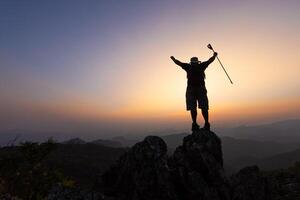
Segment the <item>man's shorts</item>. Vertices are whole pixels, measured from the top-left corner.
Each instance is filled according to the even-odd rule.
[[[198,87],[187,87],[186,94],[186,109],[189,110],[194,109],[192,108],[197,108],[197,101],[198,103],[198,107],[201,109],[209,109],[208,102],[207,91],[205,87],[206,86],[200,86]]]

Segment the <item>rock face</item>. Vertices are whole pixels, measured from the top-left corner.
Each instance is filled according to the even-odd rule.
[[[161,138],[154,136],[148,136],[143,141],[136,144],[125,154],[121,157],[116,165],[103,175],[104,191],[106,195],[112,196],[116,199],[121,200],[183,200],[187,199],[191,200],[195,199],[210,200],[225,200],[230,199],[230,194],[229,183],[224,175],[221,144],[220,139],[212,132],[200,130],[184,138],[182,146],[179,146],[171,157],[167,158],[167,147],[165,143]]]
[[[241,170],[229,179],[227,179],[224,172],[223,165],[221,141],[214,133],[209,131],[200,130],[184,137],[182,146],[177,147],[173,154],[169,158],[167,155],[167,147],[165,142],[161,138],[154,136],[148,136],[143,141],[136,144],[123,155],[116,164],[107,171],[102,177],[105,199],[114,200],[254,200],[289,200],[300,199],[300,164],[295,165],[295,167],[285,170],[265,172],[260,172],[257,166],[247,167]]]
[[[212,132],[203,130],[195,132],[185,137],[183,141],[183,145],[178,147],[171,158],[172,168],[174,170],[173,175],[177,193],[180,199],[187,199],[192,200],[196,199],[225,200],[230,199],[230,190],[229,183],[225,175],[223,168],[223,164],[221,142],[219,138]]]
[[[242,169],[236,174],[231,177],[232,196],[232,200],[254,200],[252,199],[261,200],[267,200],[271,199],[269,194],[271,194],[267,178],[263,176],[260,172],[258,167],[256,166],[252,166],[250,167],[246,167]]]
[[[254,199],[261,200],[296,200],[300,199],[300,163],[296,163],[295,165],[290,167],[286,169],[275,170],[271,171],[260,171],[258,167],[256,166],[247,167],[242,169],[236,174],[231,177],[232,200],[250,200]]]
[[[171,181],[170,172],[167,161],[167,147],[165,143],[161,138],[154,136],[148,136],[143,141],[136,144],[125,154],[121,157],[116,165],[103,175],[103,180],[105,188],[105,193],[110,196],[114,196],[114,198],[120,200],[173,200],[177,198]]]

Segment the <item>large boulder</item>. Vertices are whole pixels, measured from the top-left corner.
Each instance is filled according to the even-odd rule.
[[[232,200],[250,200],[254,199],[259,200],[296,200],[300,199],[300,164],[296,164],[286,169],[275,170],[269,171],[260,171],[258,167],[254,166],[246,167],[242,169],[236,174],[231,177],[232,191]]]
[[[224,173],[223,164],[221,142],[214,132],[199,130],[187,136],[183,140],[183,144],[177,148],[172,156],[168,158],[167,154],[167,147],[165,143],[161,138],[154,136],[148,136],[143,141],[136,144],[126,153],[120,158],[116,165],[110,168],[103,176],[104,193],[109,196],[119,200],[194,200],[230,200],[230,190],[229,183]]]
[[[264,174],[262,174],[257,166],[250,166],[242,169],[236,174],[231,177],[232,196],[232,200],[267,200],[271,199],[270,193],[271,195],[269,184],[267,178],[262,175]]]
[[[229,182],[226,177],[224,172],[223,165],[221,142],[214,132],[200,130],[192,133],[192,134],[185,137],[181,146],[177,147],[173,155],[170,159],[170,164],[174,178],[173,181],[178,195],[180,199],[199,200],[197,199],[210,200],[226,200],[230,199],[230,191]]]
[[[170,173],[167,162],[167,146],[161,138],[154,136],[148,136],[143,141],[136,144],[125,154],[121,157],[116,165],[103,175],[103,180],[105,188],[104,190],[107,195],[112,196],[119,200],[172,200],[177,199],[170,177]]]

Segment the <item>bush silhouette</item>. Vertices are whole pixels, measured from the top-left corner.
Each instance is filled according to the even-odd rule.
[[[7,196],[16,198],[27,199],[44,199],[48,194],[51,189],[57,185],[71,187],[75,184],[71,181],[73,180],[68,179],[62,175],[59,171],[48,166],[44,161],[49,154],[49,153],[53,151],[57,144],[52,140],[50,139],[43,143],[26,142],[16,147],[3,147],[1,153],[2,153],[0,161],[0,198],[5,196],[7,199]]]

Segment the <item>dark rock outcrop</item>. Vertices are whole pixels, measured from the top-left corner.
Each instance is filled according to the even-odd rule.
[[[284,200],[299,199],[300,179],[300,164],[288,170],[273,172],[261,172],[257,166],[247,167],[241,170],[229,179],[225,175],[223,167],[223,163],[221,141],[215,133],[209,131],[199,130],[185,137],[181,146],[177,147],[172,156],[168,157],[166,144],[161,138],[154,136],[148,136],[143,141],[136,144],[120,158],[116,165],[112,167],[102,177],[104,189],[105,199],[120,200],[226,200]]]
[[[105,193],[110,196],[113,196],[119,200],[173,200],[177,198],[171,181],[170,172],[167,162],[167,147],[165,143],[161,138],[154,136],[148,136],[143,141],[136,144],[125,154],[121,157],[116,165],[111,168],[108,172],[103,175],[103,180],[105,188]]]
[[[185,137],[183,141],[183,145],[178,147],[171,158],[172,168],[174,170],[173,175],[177,193],[180,199],[188,199],[192,200],[196,199],[225,200],[230,199],[229,187],[229,183],[225,175],[223,168],[223,163],[221,145],[220,139],[212,132],[201,130],[193,133]]]
[[[249,166],[251,167],[246,167],[242,169],[236,174],[231,177],[232,199],[233,200],[269,200],[270,198],[270,190],[267,178],[262,175],[257,166]]]
[[[254,199],[259,200],[296,200],[300,199],[300,164],[295,163],[295,165],[286,169],[277,170],[269,171],[260,171],[257,166],[252,166],[241,169],[238,173],[234,175],[230,178],[231,182],[232,195],[232,200],[250,200]]]
[[[221,141],[214,133],[209,131],[199,130],[184,138],[182,146],[178,147],[170,158],[167,157],[167,147],[165,143],[161,138],[154,136],[148,136],[143,141],[136,144],[124,155],[119,159],[118,163],[103,175],[104,190],[107,195],[113,196],[119,200],[163,200],[189,199],[218,200],[228,200],[230,195],[229,183],[224,175],[221,145]]]
[[[274,200],[296,200],[300,199],[300,162],[297,162],[293,164],[295,165],[289,167],[289,168],[277,170],[270,171],[266,171],[263,173],[265,177],[267,177],[271,191],[270,193],[271,195],[271,199]]]

